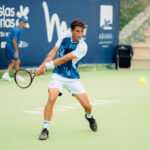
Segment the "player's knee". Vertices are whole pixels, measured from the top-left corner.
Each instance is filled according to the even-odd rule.
[[[20,59],[16,60],[16,65],[19,65],[20,63]]]
[[[55,96],[50,96],[48,100],[48,102],[50,105],[54,105],[55,102],[57,97]]]
[[[15,65],[15,61],[12,60],[11,63],[11,65]]]

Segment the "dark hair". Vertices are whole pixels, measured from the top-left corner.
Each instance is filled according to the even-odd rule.
[[[74,20],[71,22],[71,29],[74,30],[76,26],[78,26],[84,29],[87,28],[87,25],[82,21],[78,19]]]

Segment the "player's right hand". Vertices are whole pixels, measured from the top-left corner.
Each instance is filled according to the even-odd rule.
[[[17,58],[18,58],[18,52],[15,52],[14,57]]]
[[[40,75],[40,71],[39,68],[38,68],[35,73],[36,73],[36,76],[39,76]]]

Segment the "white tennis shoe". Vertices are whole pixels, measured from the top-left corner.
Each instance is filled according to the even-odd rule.
[[[8,72],[6,72],[2,75],[2,79],[6,80],[11,82],[12,80],[10,77]]]

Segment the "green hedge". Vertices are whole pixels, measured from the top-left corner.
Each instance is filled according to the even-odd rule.
[[[141,12],[148,6],[150,6],[150,0],[121,0],[120,7],[120,30],[127,24],[136,16]]]

